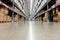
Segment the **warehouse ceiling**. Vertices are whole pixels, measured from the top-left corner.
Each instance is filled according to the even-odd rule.
[[[30,14],[30,0],[23,0],[24,4],[24,9],[26,13],[25,13],[28,17]],[[18,8],[22,8],[19,6],[21,4],[18,2],[22,0],[14,0],[16,4],[17,3],[19,5],[16,5],[20,7]]]
[[[30,14],[30,0],[24,0],[25,2],[25,8],[27,11],[28,17]]]
[[[30,17],[30,16],[33,16],[35,13],[33,13],[34,12],[33,9],[35,10],[35,6],[34,6],[35,2],[37,4],[37,2],[38,0],[10,0],[10,1],[7,1],[7,0],[4,1],[4,0],[0,0],[7,4],[10,3],[9,6],[11,5],[11,6],[14,5],[12,4],[14,2],[15,6],[17,6],[17,7],[19,10],[22,10],[23,13],[21,13],[19,12],[19,14],[23,14],[23,15],[25,14],[26,15],[26,17]],[[7,2],[9,2],[7,3]],[[11,2],[11,3],[10,3]]]

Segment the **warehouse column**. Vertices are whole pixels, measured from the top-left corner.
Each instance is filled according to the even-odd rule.
[[[12,11],[12,27],[14,27],[14,11]],[[12,7],[14,8],[14,0],[13,1]]]
[[[47,0],[47,11],[49,9],[48,2]],[[49,13],[47,16],[47,18],[49,17]],[[48,18],[47,21],[48,23],[49,21],[49,20]]]

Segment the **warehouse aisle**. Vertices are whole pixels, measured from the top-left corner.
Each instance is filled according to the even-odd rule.
[[[60,40],[60,30],[59,32],[60,28],[60,23],[55,23],[57,22],[52,23],[54,22],[49,23],[47,22],[42,22],[44,23],[37,21],[27,21],[25,22],[23,21],[19,23],[15,22],[15,26],[14,27],[10,26],[13,24],[9,23],[0,23],[0,40]]]

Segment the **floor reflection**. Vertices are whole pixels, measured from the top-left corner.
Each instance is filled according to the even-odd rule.
[[[38,21],[25,21],[27,22],[22,21],[18,23],[19,22],[16,22],[14,23],[14,27],[11,26],[13,25],[9,22],[10,23],[0,23],[0,40],[60,40],[60,23],[58,22],[49,22],[51,23],[45,22],[42,23]]]

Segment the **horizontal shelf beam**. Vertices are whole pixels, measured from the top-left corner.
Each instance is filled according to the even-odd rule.
[[[0,5],[1,5],[7,8],[16,13],[17,13],[22,16],[25,17],[23,14],[19,14],[21,13],[17,11],[19,10],[13,9],[15,8],[10,7],[4,3],[0,1]]]
[[[39,14],[35,15],[35,18],[38,16],[43,14],[55,8],[60,5],[60,3],[57,3],[52,6],[52,7],[45,11]]]

